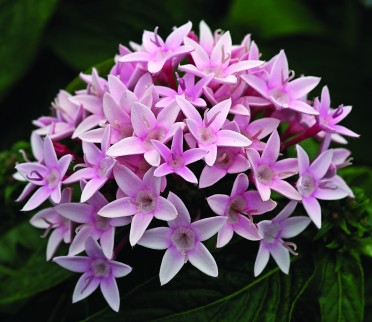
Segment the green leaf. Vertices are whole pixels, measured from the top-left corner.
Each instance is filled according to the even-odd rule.
[[[58,0],[40,0],[36,1],[22,0],[0,0],[0,27],[1,33],[0,60],[2,64],[0,71],[0,98],[13,83],[21,76],[32,61],[37,51],[41,38],[44,29],[46,24],[53,13]]]
[[[228,23],[225,25],[236,26],[244,26],[244,29],[249,30],[262,37],[271,38],[282,36],[305,34],[320,34],[324,29],[320,21],[317,20],[303,2],[294,0],[252,0],[248,1],[244,0],[235,0],[232,4],[228,17]]]
[[[319,301],[322,321],[335,321],[339,322],[344,321],[351,321],[355,322],[363,320],[364,307],[363,272],[359,259],[349,255],[338,254],[336,258],[330,254],[327,256],[323,256],[319,264],[320,279],[317,286],[320,288]]]
[[[285,275],[277,268],[269,270],[260,277],[254,278],[251,269],[253,259],[249,259],[242,251],[245,241],[241,241],[217,254],[215,256],[219,266],[219,279],[214,279],[201,273],[189,264],[167,285],[160,287],[157,277],[123,296],[121,312],[118,314],[107,308],[83,321],[205,321],[209,320],[230,321],[287,321],[295,310],[297,302],[312,277],[312,265],[305,260],[299,260],[292,264],[290,275]]]

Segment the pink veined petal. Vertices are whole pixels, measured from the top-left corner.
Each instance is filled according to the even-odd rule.
[[[218,275],[218,268],[216,263],[213,257],[208,250],[202,243],[198,242],[196,244],[194,249],[187,252],[188,259],[192,265],[204,273],[208,275],[213,277],[217,277]]]
[[[240,154],[238,154],[237,156],[236,154],[233,164],[228,168],[227,172],[231,174],[234,173],[244,172],[245,171],[249,169],[250,165],[250,164],[247,158]]]
[[[58,257],[54,257],[53,262],[55,262],[62,267],[73,272],[77,272],[79,273],[86,272],[89,268],[90,259],[88,257],[84,256],[62,256]]]
[[[132,105],[131,112],[131,119],[134,131],[137,136],[141,138],[146,136],[149,132],[149,131],[155,127],[156,123],[156,119],[152,111],[146,106],[140,103],[136,102]]]
[[[31,144],[32,152],[36,159],[37,160],[40,162],[42,161],[44,157],[43,152],[44,154],[44,144],[43,140],[40,135],[38,135],[34,130],[31,135]]]
[[[315,179],[320,179],[324,177],[324,176],[327,172],[328,171],[332,161],[333,151],[331,150],[326,150],[313,161],[309,168],[309,172],[313,175]]]
[[[133,52],[135,53],[130,53],[124,56],[122,56],[119,58],[119,62],[146,62],[150,59],[150,55],[146,52]]]
[[[336,132],[342,135],[344,135],[352,137],[359,137],[360,135],[354,132],[343,126],[339,125],[335,125],[331,127],[336,131],[334,132]]]
[[[229,130],[220,130],[217,134],[217,140],[215,144],[218,146],[239,147],[247,147],[252,144],[252,141],[240,133]]]
[[[97,165],[104,156],[102,152],[95,144],[83,141],[82,144],[85,158],[87,162],[88,163],[92,165]]]
[[[330,184],[333,187],[326,189],[328,188],[322,188],[318,187],[314,192],[312,196],[318,199],[323,200],[336,200],[344,198],[348,196],[349,195],[349,191],[345,189],[340,188],[339,184],[332,180]]]
[[[104,130],[103,128],[97,128],[99,129],[94,129],[86,132],[80,135],[79,138],[83,141],[84,141],[92,143],[98,143],[102,141]]]
[[[174,152],[178,155],[182,155],[183,153],[183,130],[180,126],[180,128],[178,128],[174,134],[171,147],[173,152]]]
[[[77,223],[89,223],[91,214],[93,213],[95,209],[92,205],[90,205],[79,203],[66,203],[58,205],[54,208],[57,213],[64,217]]]
[[[220,102],[207,112],[205,117],[205,121],[209,122],[212,121],[209,126],[213,131],[217,132],[223,125],[226,120],[228,114],[230,110],[231,104],[231,100],[230,98],[221,102]]]
[[[187,46],[194,48],[194,49],[191,53],[191,55],[197,68],[202,70],[210,61],[209,55],[207,53],[198,43],[191,39],[187,37],[184,37],[184,44]]]
[[[247,130],[252,135],[256,137],[258,138],[256,139],[261,139],[265,137],[274,131],[279,126],[280,120],[279,120],[275,118],[271,118],[267,117],[268,118],[264,118],[256,120],[252,122],[248,125]]]
[[[269,86],[273,88],[274,87],[280,87],[288,78],[289,77],[288,72],[288,62],[285,54],[283,50],[281,50],[277,56],[276,56],[273,64],[271,70],[270,75]]]
[[[122,165],[117,164],[114,168],[113,172],[114,174],[115,179],[118,185],[123,192],[129,196],[133,196],[143,187],[143,183],[141,179],[139,177],[126,167]]]
[[[233,225],[233,228],[236,233],[242,237],[253,241],[261,240],[263,238],[261,234],[259,233],[257,228],[255,224],[251,223],[249,219],[245,216],[239,215],[239,223]]]
[[[206,166],[202,171],[199,181],[199,188],[204,188],[212,185],[217,182],[225,176],[227,172],[225,169],[222,169],[215,166]]]
[[[297,201],[293,201],[293,200],[289,202],[288,203],[273,220],[275,222],[281,222],[290,216],[294,211],[298,203]]]
[[[106,205],[108,202],[106,198],[99,192],[96,192],[94,195],[87,200],[87,203],[94,206],[96,208],[94,209],[99,209]],[[81,189],[84,189],[86,185],[82,184],[81,184]]]
[[[97,170],[93,168],[87,167],[89,168],[84,168],[77,171],[63,181],[64,184],[68,184],[73,183],[79,181],[83,179],[87,179],[88,180],[93,178],[97,176]]]
[[[212,49],[214,45],[214,38],[212,33],[208,25],[203,21],[201,21],[199,25],[200,37],[199,44],[210,54]]]
[[[247,70],[260,66],[264,64],[264,62],[259,60],[243,60],[245,61],[240,61],[229,66],[226,70],[226,74],[234,74],[243,71]]]
[[[206,152],[204,149],[196,148],[195,149],[191,149],[184,152],[183,155],[184,164],[187,165],[195,162],[202,159],[205,156]]]
[[[293,100],[289,102],[288,107],[289,108],[293,110],[307,114],[313,115],[317,115],[319,114],[313,107],[306,103],[302,101],[298,100]]]
[[[263,80],[262,79],[250,74],[246,74],[241,76],[241,78],[251,87],[265,98],[269,97],[268,96],[268,88],[266,82]]]
[[[286,88],[288,92],[289,92],[292,99],[299,99],[304,97],[318,85],[320,81],[320,78],[316,77],[309,76],[305,77],[301,77],[292,81],[287,84]]]
[[[320,229],[321,227],[321,208],[319,202],[313,197],[308,198],[304,197],[302,201],[304,207],[309,216],[316,226]]]
[[[211,217],[199,220],[192,223],[191,225],[193,229],[196,233],[198,240],[202,241],[206,240],[210,238],[214,235],[223,227],[227,220],[227,217],[223,216],[218,216],[214,217]]]
[[[272,166],[272,168],[278,176],[282,179],[287,178],[294,175],[298,173],[298,162],[297,158],[287,158],[289,159],[284,159],[277,162]]]
[[[67,171],[70,164],[72,160],[72,155],[68,154],[69,155],[65,155],[60,158],[57,163],[58,163],[58,167],[61,177],[64,176]]]
[[[181,96],[176,96],[176,101],[177,103],[180,107],[183,113],[186,117],[187,118],[192,120],[195,121],[198,126],[200,126],[202,123],[202,119],[199,113],[193,105]]]
[[[254,209],[253,210],[252,215],[257,215],[262,214],[268,212],[272,210],[276,207],[277,203],[274,201],[270,199],[266,201],[263,201],[260,195],[257,191],[248,191],[243,194],[244,198],[246,201],[248,210]]]
[[[259,164],[260,160],[260,156],[258,152],[254,149],[247,149],[247,156],[250,162],[252,169],[255,170],[255,169]]]
[[[256,277],[261,274],[262,270],[263,271],[267,264],[269,260],[270,255],[270,251],[268,250],[263,242],[260,242],[260,244],[254,267],[254,276]]]
[[[226,68],[230,61],[231,50],[232,44],[231,36],[229,31],[227,31],[220,37],[212,50],[210,57],[210,62],[212,66],[221,66],[223,69]],[[225,56],[228,55],[228,59],[227,60]]]
[[[182,42],[184,37],[186,37],[191,30],[192,26],[192,24],[190,21],[185,24],[175,29],[167,38],[165,42],[165,44],[168,48],[175,49],[180,46]]]
[[[248,189],[249,183],[248,176],[243,173],[240,173],[236,178],[233,185],[231,193],[231,196],[235,196],[236,195],[244,192]]]
[[[123,263],[117,261],[109,260],[110,265],[112,270],[112,273],[115,278],[118,278],[123,277],[127,275],[132,271],[132,267],[129,266]]]
[[[273,131],[269,139],[268,140],[264,150],[262,153],[261,160],[265,163],[269,165],[273,163],[278,159],[280,147],[280,138],[278,133],[275,129],[275,131]]]
[[[39,228],[44,229],[48,228],[50,224],[46,223],[48,221],[53,223],[57,221],[58,215],[54,208],[47,208],[41,210],[30,219],[30,224],[35,227]]]
[[[204,159],[206,163],[208,166],[212,166],[215,162],[217,157],[217,146],[213,144],[205,148],[205,149],[207,152],[207,153],[204,157]]]
[[[172,247],[168,248],[163,257],[161,265],[160,270],[159,276],[161,285],[163,285],[169,282],[180,270],[184,264],[185,262],[185,255],[178,251],[176,247],[172,246]]]
[[[263,201],[267,201],[269,200],[271,195],[271,191],[270,187],[267,186],[261,183],[256,180],[255,179],[255,183],[257,190],[259,193]]]
[[[157,125],[166,129],[169,129],[175,122],[178,116],[180,111],[180,107],[175,103],[171,104],[170,104],[162,109],[157,116]]]
[[[51,201],[55,203],[55,204],[59,204],[61,199],[61,183],[59,182],[57,186],[58,187],[53,188],[52,193],[51,192],[50,197]]]
[[[145,152],[144,155],[145,160],[152,166],[155,167],[159,166],[160,162],[160,153],[154,148],[152,148],[152,149]]]
[[[288,274],[289,272],[290,260],[289,251],[280,243],[276,243],[271,249],[270,247],[270,252],[274,259],[277,264],[283,273]]]
[[[169,164],[164,163],[157,167],[154,172],[154,176],[158,177],[162,177],[175,172],[175,170],[168,165]]]
[[[165,145],[161,142],[159,141],[153,140],[151,141],[156,150],[157,150],[165,161],[167,161],[171,156],[171,150]]]
[[[83,226],[78,232],[75,236],[69,248],[69,252],[68,254],[69,256],[73,256],[82,252],[85,248],[85,244],[89,237],[91,236],[92,232],[92,226],[88,225],[90,226]]]
[[[159,250],[169,248],[171,245],[171,236],[172,230],[168,227],[157,227],[159,228],[155,228],[145,231],[145,232],[137,244],[138,244],[145,247],[153,249],[157,249]]]
[[[118,287],[115,279],[113,275],[111,273],[107,278],[103,278],[100,283],[100,288],[103,295],[105,299],[109,305],[115,312],[119,311],[120,304],[120,300]]]
[[[328,111],[330,107],[330,102],[331,104],[329,90],[327,86],[325,86],[322,88],[321,97],[321,107],[320,111],[321,113],[328,112]]]
[[[271,187],[271,189],[281,194],[290,199],[295,200],[300,200],[302,199],[300,194],[299,193],[292,185],[287,182],[283,180],[277,179],[275,179],[272,184]]]
[[[117,218],[121,217],[134,215],[138,210],[138,207],[131,202],[131,198],[129,197],[124,197],[113,201],[105,206],[99,210],[98,215],[108,218]]]
[[[100,241],[101,247],[104,254],[107,258],[111,259],[113,255],[114,241],[115,233],[115,229],[114,227],[110,227],[110,228],[101,234]]]
[[[149,213],[148,214],[144,214],[141,212],[133,216],[132,222],[131,225],[130,234],[129,238],[131,246],[134,246],[142,236],[145,231],[152,220],[153,219],[153,215]]]
[[[64,230],[56,228],[51,234],[49,238],[47,246],[46,259],[48,261],[52,258],[61,242],[63,238],[63,231]]]
[[[296,146],[298,161],[299,174],[301,175],[306,172],[308,171],[310,164],[309,158],[307,154],[303,148],[299,145],[296,145]]]
[[[208,74],[202,71],[201,71],[204,67],[205,64],[203,64],[203,68],[202,66],[200,71],[195,65],[191,64],[187,64],[185,65],[180,65],[178,68],[178,70],[186,73],[189,73],[201,78],[205,77],[211,73],[208,73]],[[209,62],[209,57],[208,60]],[[195,63],[195,60],[194,61]],[[214,76],[214,73],[213,74]]]
[[[85,248],[86,252],[89,257],[104,258],[105,258],[101,248],[96,240],[94,240],[91,236],[86,240],[85,244]]]
[[[292,217],[285,220],[282,224],[281,233],[281,237],[284,238],[291,238],[296,236],[306,229],[306,227],[310,224],[311,220],[307,217],[303,216],[295,216],[297,217]]]
[[[148,71],[153,74],[159,73],[158,72],[162,69],[164,65],[167,60],[167,58],[165,57],[155,57],[157,58],[153,58],[148,61]]]
[[[180,168],[175,170],[174,172],[180,176],[185,180],[191,183],[197,184],[198,182],[197,178],[193,172],[188,168],[184,166]]]
[[[105,118],[101,115],[100,115],[92,114],[94,115],[90,115],[83,120],[77,127],[72,135],[72,139],[75,139],[79,137],[84,133],[99,125],[99,123]]]
[[[113,157],[120,156],[131,155],[142,154],[146,152],[147,150],[144,146],[143,142],[140,138],[136,137],[127,137],[116,143],[109,148],[106,154]]]
[[[154,172],[155,168],[151,168],[144,174],[143,178],[143,182],[146,188],[150,190],[157,195],[161,194],[160,193],[161,185],[161,179],[156,177],[154,177]]]
[[[46,136],[44,140],[44,149],[43,153],[44,159],[43,158],[45,165],[49,168],[56,168],[58,165],[58,161],[54,147],[52,142],[48,135]]]
[[[232,239],[234,232],[234,231],[231,224],[227,223],[225,223],[225,224],[219,231],[217,237],[217,242],[216,247],[219,248],[220,248],[226,245]]]
[[[24,188],[20,195],[19,196],[16,200],[16,202],[19,202],[24,200],[36,187],[37,186],[31,183],[28,183]]]
[[[174,229],[174,228],[178,228],[179,226],[188,225],[191,223],[191,219],[188,211],[186,207],[182,201],[178,196],[171,192],[170,191],[167,199],[175,206],[175,207],[177,211],[178,215],[175,220],[168,221],[169,228],[170,227]]]
[[[88,182],[82,192],[81,198],[80,202],[85,202],[91,198],[107,181],[109,179],[105,178],[93,178]]]
[[[177,216],[177,211],[174,205],[168,200],[161,196],[160,195],[157,199],[157,204],[156,208],[153,212],[153,214],[157,219],[169,221],[170,220],[174,220]]]
[[[225,212],[228,205],[230,201],[230,197],[226,195],[218,194],[214,195],[213,195],[207,198],[207,202],[210,207],[211,207],[212,211],[218,215],[222,216]]]
[[[114,98],[118,100],[120,99],[123,92],[127,89],[123,82],[122,82],[118,76],[110,75],[108,75],[108,85],[110,93],[112,96]],[[103,94],[106,95],[106,94],[107,93]]]
[[[84,299],[94,292],[97,288],[100,282],[98,281],[101,281],[88,273],[84,273],[79,279],[74,290],[72,302],[75,303],[83,299]]]
[[[47,186],[43,186],[36,190],[35,192],[21,210],[22,211],[30,211],[36,208],[40,205],[51,195],[52,191]]]

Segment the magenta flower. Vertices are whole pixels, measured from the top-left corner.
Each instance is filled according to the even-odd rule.
[[[231,101],[230,99],[220,102],[204,114],[204,119],[202,119],[199,113],[193,105],[181,97],[177,97],[176,99],[184,114],[187,118],[186,123],[191,133],[197,142],[200,148],[204,149],[207,153],[204,158],[207,165],[211,166],[215,163],[217,156],[217,146],[242,147],[248,147],[251,143],[251,141],[241,134],[234,131],[221,129],[226,120],[231,105]]]
[[[134,131],[134,136],[125,138],[112,146],[107,152],[108,155],[113,157],[120,156],[142,154],[148,163],[153,166],[158,166],[160,163],[160,155],[157,149],[152,145],[152,140],[156,140],[162,142],[167,142],[174,134],[178,127],[183,125],[179,123],[174,123],[179,113],[179,107],[177,106],[169,105],[161,110],[157,116],[146,106],[140,103],[134,103],[131,110],[131,118]]]
[[[265,98],[275,105],[278,110],[288,108],[298,112],[309,114],[319,114],[316,110],[304,101],[304,99],[308,93],[316,87],[320,81],[320,78],[316,77],[301,77],[292,81],[293,76],[289,74],[288,64],[286,56],[282,49],[272,64],[268,79],[267,81],[252,74],[247,74],[240,76],[250,86]]]
[[[303,216],[299,216],[288,218],[293,212],[297,205],[297,201],[290,201],[287,205],[276,217],[271,220],[265,220],[258,223],[258,231],[263,237],[260,244],[254,267],[254,275],[257,276],[263,271],[267,264],[271,254],[282,272],[288,275],[290,263],[290,258],[289,253],[296,255],[298,254],[294,251],[297,249],[297,245],[291,242],[286,242],[281,238],[291,238],[296,236],[302,232],[307,227],[310,222],[309,218]]]
[[[248,149],[247,153],[253,172],[254,181],[257,189],[261,196],[262,200],[266,201],[270,199],[271,189],[285,196],[290,199],[301,200],[301,196],[297,190],[289,183],[283,180],[298,173],[297,160],[296,158],[290,158],[277,161],[279,156],[280,140],[278,132],[275,130],[271,135],[261,155],[254,149]]]
[[[213,195],[207,198],[207,201],[212,210],[218,215],[228,218],[223,227],[219,230],[217,240],[217,247],[219,248],[224,246],[231,240],[234,232],[244,238],[251,240],[259,240],[263,238],[258,231],[256,226],[253,222],[252,215],[258,215],[273,210],[276,206],[276,202],[271,200],[263,201],[257,191],[247,191],[249,184],[248,178],[244,173],[240,173],[236,178],[230,196],[219,194]]]
[[[84,179],[89,180],[82,192],[80,201],[85,202],[105,184],[110,177],[114,166],[117,161],[111,157],[107,157],[106,154],[110,146],[110,126],[106,126],[101,143],[101,151],[95,144],[83,141],[82,144],[84,154],[85,164],[81,164],[84,168],[74,173],[64,181],[65,184],[69,184]]]
[[[211,73],[215,74],[213,80],[219,83],[236,84],[237,80],[236,74],[243,71],[254,68],[263,64],[263,62],[258,60],[249,60],[235,61],[231,59],[232,43],[231,36],[228,31],[223,34],[213,46],[212,52],[208,52],[212,44],[210,36],[206,38],[203,34],[210,28],[204,23],[203,28],[201,31],[201,44],[199,44],[190,38],[184,38],[184,44],[193,49],[190,54],[192,57],[195,65],[190,64],[179,66],[179,70],[202,78]],[[208,50],[205,49],[200,45],[204,43],[208,43]]]
[[[44,138],[43,151],[44,158],[43,159],[44,165],[36,162],[28,162],[16,165],[17,171],[28,181],[33,184],[40,187],[32,196],[24,206],[21,211],[29,211],[35,209],[50,197],[53,202],[57,204],[61,201],[61,187],[63,178],[68,169],[68,167],[72,159],[72,155],[65,155],[60,159],[58,160],[51,140],[48,136]]]
[[[196,184],[198,181],[194,173],[186,166],[191,163],[195,162],[202,159],[205,156],[206,152],[205,150],[198,148],[188,150],[183,153],[183,131],[180,127],[176,132],[173,138],[172,145],[171,149],[162,143],[158,141],[152,141],[152,143],[159,152],[165,162],[155,169],[154,174],[155,176],[160,177],[165,176],[171,173],[174,173],[180,176],[187,181]]]
[[[114,176],[117,183],[122,192],[127,196],[112,202],[102,208],[98,213],[101,216],[109,218],[115,218],[129,216],[133,216],[131,226],[129,239],[132,246],[136,244],[143,234],[154,217],[158,219],[168,221],[177,218],[177,212],[172,203],[160,195],[161,182],[161,178],[154,177],[154,167],[147,171],[142,180],[126,167],[118,164],[114,169]]]
[[[40,211],[36,214],[30,219],[30,224],[38,228],[46,229],[44,235],[41,237],[45,237],[52,231],[49,238],[47,246],[46,257],[47,261],[51,259],[54,255],[56,251],[62,240],[66,243],[70,243],[72,238],[72,222],[68,219],[63,217],[56,211],[55,207],[49,207],[51,208],[46,208]],[[60,204],[71,202],[72,189],[66,187],[62,192]]]
[[[85,246],[85,242],[90,236],[95,240],[100,240],[102,250],[106,257],[111,258],[113,253],[114,241],[116,227],[120,227],[129,224],[131,219],[130,217],[112,218],[105,218],[96,214],[109,202],[100,192],[95,192],[87,201],[86,203],[64,203],[55,207],[55,211],[63,217],[76,223],[80,223],[81,224],[76,231],[76,235],[71,244],[69,250],[69,256],[75,255],[83,251]],[[82,183],[82,189],[86,183]]]
[[[218,277],[218,270],[216,262],[206,247],[201,242],[210,238],[222,227],[226,220],[224,217],[215,217],[207,218],[191,223],[191,219],[188,211],[181,199],[170,191],[167,199],[176,207],[178,214],[177,218],[168,222],[169,227],[162,227],[151,229],[146,231],[138,243],[143,246],[154,249],[167,249],[164,255],[161,265],[159,274],[161,285],[168,283],[179,271],[187,261],[204,273],[214,277]]]
[[[129,266],[117,261],[112,260],[106,257],[98,243],[91,237],[85,241],[85,249],[88,256],[64,256],[56,257],[52,260],[64,268],[74,272],[84,273],[77,282],[73,295],[73,304],[87,297],[94,292],[99,285],[104,298],[114,311],[118,312],[120,304],[119,290],[115,279],[128,275],[133,269]]]
[[[302,202],[306,211],[311,219],[319,229],[321,226],[321,208],[317,199],[326,200],[332,200],[341,199],[349,195],[350,190],[344,181],[336,175],[329,177],[326,176],[331,166],[333,151],[329,150],[323,152],[310,164],[309,158],[305,151],[297,144],[298,163],[300,179],[297,182],[297,188],[302,197]]]
[[[142,39],[142,45],[139,51],[122,56],[119,60],[121,62],[143,62],[147,63],[147,68],[150,73],[154,74],[160,72],[166,62],[176,57],[185,55],[191,51],[193,47],[182,45],[184,37],[191,31],[192,23],[189,22],[174,30],[168,37],[164,43],[163,39],[157,34],[158,28],[155,28],[155,32],[144,31]]]

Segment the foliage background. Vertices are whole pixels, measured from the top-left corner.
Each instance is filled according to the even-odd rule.
[[[173,26],[192,20],[196,32],[200,20],[204,19],[212,29],[230,30],[235,42],[239,42],[246,33],[251,33],[263,54],[263,59],[269,59],[284,47],[291,67],[299,74],[322,76],[322,83],[313,94],[318,96],[322,85],[329,85],[333,105],[353,105],[353,111],[344,124],[360,134],[361,138],[350,142],[355,164],[359,167],[345,175],[354,186],[364,186],[365,191],[360,191],[356,205],[342,204],[334,212],[345,215],[345,209],[359,214],[358,225],[366,219],[371,207],[365,200],[372,197],[372,174],[368,167],[372,165],[371,140],[372,134],[372,0],[228,0],[217,6],[214,0],[192,0],[181,2],[170,0],[157,1],[99,0],[0,0],[0,103],[3,120],[0,129],[0,180],[0,312],[6,320],[75,320],[85,318],[102,307],[103,300],[99,296],[72,306],[70,300],[76,278],[50,263],[44,263],[45,240],[41,242],[37,231],[28,225],[26,215],[19,214],[19,207],[11,201],[17,193],[9,175],[21,142],[14,146],[18,140],[27,140],[33,128],[30,121],[48,112],[50,104],[60,88],[64,88],[81,71],[114,56],[119,43],[127,45],[130,40],[140,42],[143,30],[159,26],[160,35],[167,35]],[[359,253],[342,248],[346,242],[341,238],[329,253],[324,252],[326,241],[320,237],[317,241],[308,242],[316,232],[312,230],[304,241],[303,254],[320,252],[325,260],[315,268],[316,261],[299,257],[298,262],[313,264],[293,265],[290,279],[269,269],[263,283],[252,280],[250,270],[256,249],[247,254],[247,266],[231,271],[231,267],[240,266],[235,258],[228,258],[223,254],[215,254],[225,276],[216,281],[187,270],[170,286],[159,290],[157,280],[151,280],[142,288],[132,290],[136,283],[154,272],[138,270],[132,283],[128,277],[122,284],[131,293],[124,296],[127,321],[135,320],[140,311],[144,320],[186,311],[196,305],[204,307],[207,302],[211,307],[202,310],[202,315],[184,315],[184,320],[192,317],[198,320],[227,317],[223,313],[245,321],[254,319],[272,321],[277,317],[302,319],[294,305],[299,304],[304,315],[312,313],[326,321],[361,320],[363,316],[363,285],[365,286],[366,302],[365,321],[371,312],[371,275],[366,269],[363,283],[363,269],[371,265],[370,257],[363,257],[359,262]],[[354,225],[341,227],[336,221],[338,229],[351,240],[356,232]],[[157,270],[160,257],[136,248],[141,256],[152,256]],[[115,314],[94,317],[93,321],[115,319]],[[176,296],[184,304],[177,307],[167,298]],[[310,299],[314,294],[318,300],[307,305],[297,299]],[[231,248],[231,253],[241,252],[238,240]],[[316,289],[314,281],[321,282],[329,288]],[[256,302],[255,292],[270,303]],[[363,254],[371,254],[370,244],[366,243]],[[333,276],[337,277],[337,290],[333,286]],[[354,297],[360,299],[359,303],[352,301]],[[338,302],[331,302],[335,295]],[[185,285],[181,281],[193,281]],[[150,303],[158,303],[158,309]],[[334,229],[335,221],[329,224]],[[364,222],[363,227],[372,227]],[[357,234],[366,234],[359,229]],[[278,314],[277,305],[282,309]],[[248,282],[244,278],[250,274]]]

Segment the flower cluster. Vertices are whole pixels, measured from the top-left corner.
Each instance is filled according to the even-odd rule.
[[[61,90],[52,106],[53,116],[43,116],[33,122],[37,128],[32,134],[31,143],[34,161],[25,158],[25,162],[17,165],[15,177],[28,183],[18,200],[27,200],[22,211],[33,211],[49,200],[51,204],[36,213],[31,220],[31,224],[50,233],[46,256],[68,270],[83,273],[76,286],[72,301],[78,301],[90,295],[99,285],[106,300],[115,311],[119,310],[119,293],[115,278],[130,274],[131,267],[115,260],[119,252],[132,249],[123,247],[128,239],[131,246],[139,245],[165,251],[159,273],[161,284],[169,283],[187,261],[204,273],[214,277],[218,275],[217,263],[203,242],[217,234],[216,247],[222,247],[229,243],[235,233],[245,239],[260,242],[254,270],[255,277],[263,271],[271,254],[281,270],[288,274],[290,263],[289,253],[296,255],[296,244],[283,240],[299,235],[312,221],[319,229],[321,225],[321,208],[318,200],[331,200],[354,195],[336,171],[350,164],[350,152],[343,148],[330,148],[332,142],[346,144],[344,136],[357,137],[356,133],[338,124],[351,110],[350,106],[331,107],[328,88],[324,87],[320,98],[309,100],[307,95],[319,84],[320,78],[307,76],[295,78],[283,50],[267,61],[261,60],[257,44],[247,35],[239,45],[233,45],[229,32],[213,31],[201,21],[199,37],[191,31],[193,25],[189,22],[176,29],[163,41],[157,30],[144,32],[141,44],[131,43],[131,50],[121,45],[109,75],[103,78],[95,68],[89,75],[80,74],[87,87],[72,94]],[[318,156],[311,161],[300,143],[310,138],[318,143]],[[62,241],[70,245],[68,256],[53,257]],[[304,207],[303,216],[291,216],[298,202]],[[278,200],[286,207],[276,210]],[[85,251],[88,256],[76,256]]]

